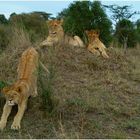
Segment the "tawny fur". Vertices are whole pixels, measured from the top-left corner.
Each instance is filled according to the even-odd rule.
[[[6,102],[3,109],[3,112],[0,123],[0,129],[3,130],[6,126],[7,120],[13,106],[17,104],[18,106],[18,111],[11,126],[11,129],[18,130],[16,129],[20,129],[20,123],[24,113],[26,109],[28,97],[31,96],[35,97],[36,95],[37,97],[37,76],[38,58],[39,56],[37,52],[34,48],[30,48],[24,51],[19,62],[17,73],[18,71],[18,74],[17,82],[15,82],[12,86],[4,88],[2,91],[4,94],[6,98]]]
[[[105,45],[99,40],[99,33],[98,32],[94,30],[89,30],[91,31],[86,31],[86,32],[88,39],[88,44],[87,49],[92,53],[98,56],[101,54],[104,58],[109,58],[109,56],[107,54],[105,49],[106,49]]]
[[[64,32],[62,25],[63,21],[61,20],[52,20],[48,21],[48,24],[49,34],[46,40],[43,41],[40,45],[40,47],[51,46],[61,45],[65,46],[69,46],[84,47],[84,43],[83,42],[80,38],[79,36],[75,36],[73,37],[66,34]]]

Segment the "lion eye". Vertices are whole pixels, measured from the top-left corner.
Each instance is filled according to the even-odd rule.
[[[56,27],[58,24],[55,23],[54,26]]]
[[[51,34],[56,34],[56,32],[52,32]]]
[[[15,96],[17,96],[17,94],[12,94]]]

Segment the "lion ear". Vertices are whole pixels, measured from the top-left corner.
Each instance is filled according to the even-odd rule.
[[[100,33],[100,30],[98,29],[97,28],[96,33],[99,37]]]
[[[16,90],[19,94],[20,93],[22,92],[22,88],[21,87],[17,87]]]
[[[48,20],[46,21],[48,26],[52,26],[51,25],[53,21],[52,20]]]
[[[55,23],[58,27],[58,25],[62,25],[63,23],[63,21],[61,20],[57,20],[56,18]]]
[[[0,91],[4,94],[5,94],[9,91],[10,91],[11,88],[9,87],[5,87]]]

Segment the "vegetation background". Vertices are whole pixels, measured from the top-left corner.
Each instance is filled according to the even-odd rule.
[[[116,5],[105,6],[98,1],[75,1],[66,9],[65,9],[58,14],[57,19],[63,18],[64,22],[63,27],[66,33],[72,35],[79,35],[86,44],[86,39],[85,30],[96,29],[100,31],[100,39],[108,48],[108,53],[111,59],[105,60],[92,54],[85,48],[78,48],[63,46],[57,46],[53,48],[47,48],[43,53],[44,57],[41,58],[44,64],[48,67],[50,74],[48,75],[40,69],[39,72],[38,87],[39,97],[29,99],[28,109],[25,114],[22,121],[22,129],[18,131],[9,130],[16,110],[16,107],[9,118],[7,128],[2,132],[0,132],[0,138],[41,138],[122,138],[140,138],[140,71],[140,19],[134,23],[129,18],[138,13],[129,11],[130,7],[126,6],[120,7]],[[16,79],[17,75],[16,71],[19,58],[24,50],[30,46],[38,46],[48,35],[48,29],[46,21],[52,18],[48,13],[35,11],[37,12],[18,14],[12,13],[9,19],[5,19],[4,15],[0,15],[0,88],[13,83]],[[112,25],[112,19],[107,16],[106,11],[107,7],[113,14],[113,18],[115,21],[115,26]],[[0,93],[0,114],[2,113],[2,109],[5,101],[3,95]],[[120,15],[119,11],[122,11]]]

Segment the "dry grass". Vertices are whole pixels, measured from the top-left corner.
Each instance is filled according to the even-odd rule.
[[[53,93],[53,97],[59,102],[51,114],[47,114],[41,107],[41,95],[38,97],[29,99],[29,105],[22,122],[22,129],[19,131],[13,131],[9,129],[12,122],[13,114],[9,119],[6,129],[2,132],[0,132],[0,138],[71,138],[140,138],[140,89],[139,85],[140,79],[140,53],[139,48],[135,49],[129,49],[124,56],[123,50],[115,48],[110,48],[108,51],[110,57],[109,61],[102,58],[94,56],[85,49],[80,48],[61,47],[49,48],[44,51],[43,63],[45,63],[48,68],[52,70],[54,74],[51,85]],[[27,45],[21,43],[14,48],[10,47],[1,54],[0,59],[0,76],[2,80],[10,83],[14,81],[17,74],[16,71],[18,59],[20,55]],[[41,90],[39,86],[39,94]]]
[[[2,53],[0,55],[0,70],[1,80],[4,81],[8,81],[9,83],[13,82],[14,79],[15,81],[17,68],[19,58],[21,55],[21,54],[23,51],[24,50],[30,46],[31,46],[30,41],[28,35],[29,34],[26,34],[21,28],[20,30],[16,28],[13,28],[12,32],[11,35],[12,33],[11,39],[9,45],[8,45],[6,50]]]

